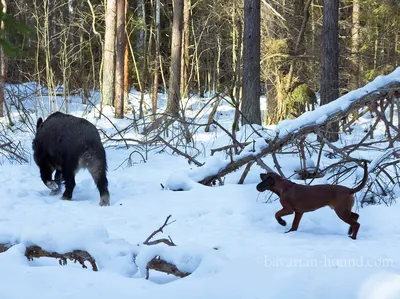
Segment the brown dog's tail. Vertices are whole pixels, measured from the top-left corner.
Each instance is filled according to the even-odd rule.
[[[350,192],[353,193],[359,192],[365,186],[368,179],[368,170],[367,161],[364,161],[364,174],[361,184],[356,187],[352,189],[350,189]]]

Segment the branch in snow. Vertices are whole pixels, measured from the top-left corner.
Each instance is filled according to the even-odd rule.
[[[172,274],[178,277],[183,278],[191,274],[191,273],[181,271],[174,265],[163,260],[158,256],[155,256],[146,266],[146,279],[150,278],[149,277],[149,270],[154,270],[165,273],[170,274]]]
[[[34,259],[32,258],[48,257],[60,259],[59,260],[60,265],[67,265],[67,259],[71,260],[75,262],[79,262],[82,266],[82,268],[87,268],[84,261],[88,261],[91,265],[93,271],[98,271],[97,264],[96,266],[95,260],[87,251],[79,250],[74,250],[74,251],[61,254],[56,252],[49,252],[43,249],[39,246],[33,245],[35,246],[30,246],[26,248],[25,255],[29,261]]]
[[[0,253],[7,251],[11,246],[8,244],[0,244]]]
[[[73,251],[60,254],[61,253],[47,251],[36,245],[33,245],[26,248],[25,252],[25,256],[29,261],[35,258],[46,257],[55,258],[59,259],[59,262],[62,266],[67,264],[67,259],[75,262],[79,262],[82,266],[82,268],[88,268],[85,264],[86,261],[90,263],[93,271],[98,271],[98,268],[96,264],[95,260],[87,251],[79,250],[73,250]],[[11,248],[14,245],[6,244],[0,244],[0,253],[4,252]]]
[[[162,233],[163,233],[163,229],[167,226],[175,222],[176,220],[169,222],[168,222],[172,215],[169,215],[166,219],[163,225],[152,233],[143,243],[143,244],[148,245],[155,245],[160,243],[164,243],[168,245],[169,246],[176,246],[170,237],[168,235],[169,239],[165,239],[165,238],[152,241],[150,241],[155,235],[161,232]]]

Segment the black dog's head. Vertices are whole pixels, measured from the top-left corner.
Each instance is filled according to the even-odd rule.
[[[260,176],[261,180],[263,181],[256,186],[257,191],[262,192],[263,192],[267,190],[271,190],[274,186],[276,184],[276,180],[280,178],[279,177],[276,173],[270,172],[269,172],[265,174],[260,174]]]

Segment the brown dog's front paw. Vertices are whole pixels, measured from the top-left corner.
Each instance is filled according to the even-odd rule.
[[[347,236],[350,238],[354,240],[356,240],[356,237],[351,236]]]
[[[277,220],[280,225],[285,226],[287,225],[285,220],[284,220],[280,218],[277,219]]]

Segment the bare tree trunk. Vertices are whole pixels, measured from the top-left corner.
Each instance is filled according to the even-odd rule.
[[[353,0],[352,24],[351,33],[352,43],[351,47],[352,57],[352,70],[350,74],[350,89],[352,90],[356,89],[360,87],[360,68],[361,70],[359,54],[360,44],[360,32],[361,28],[360,23],[360,0]]]
[[[143,118],[146,110],[144,97],[145,95],[146,86],[147,80],[146,81],[147,75],[147,60],[148,50],[147,39],[148,33],[146,19],[146,2],[141,0],[139,0],[138,3],[138,11],[141,8],[142,23],[143,29],[142,28],[143,34],[141,34],[141,41],[140,41],[142,48],[142,63],[141,82],[140,87],[141,85],[141,97],[139,107],[139,118]],[[141,3],[141,5],[139,9],[139,7],[139,3]]]
[[[124,112],[126,112],[128,111],[129,101],[128,103],[129,97],[129,73],[129,52],[128,45],[126,42],[125,46],[125,50],[124,57],[125,55],[124,62]]]
[[[172,30],[171,53],[171,62],[169,84],[168,98],[166,111],[171,114],[178,116],[179,115],[180,99],[180,82],[181,60],[181,52],[182,30],[183,1],[184,0],[174,0],[174,6],[173,19]]]
[[[232,13],[232,22],[234,25],[232,29],[232,37],[233,44],[232,49],[233,70],[234,74],[233,83],[232,95],[231,95],[235,109],[234,120],[232,124],[232,133],[234,136],[239,129],[240,111],[239,112],[240,107],[242,87],[241,83],[242,81],[242,75],[241,66],[242,62],[243,34],[243,29],[242,22],[238,14],[237,8],[234,2],[234,7]]]
[[[188,80],[189,58],[189,25],[190,20],[191,0],[184,0],[183,24],[182,37],[182,50],[181,57],[182,55],[181,64],[181,97],[184,98],[188,97],[188,88],[189,84]]]
[[[115,118],[123,118],[124,114],[124,83],[125,75],[124,77],[125,61],[126,40],[125,27],[125,0],[118,0],[117,3],[117,40],[116,57],[115,80]]]
[[[128,112],[129,101],[128,103],[129,97],[129,92],[130,88],[129,83],[129,53],[128,36],[125,27],[125,39],[126,37],[125,44],[125,50],[124,57],[125,55],[124,62],[124,112]],[[129,0],[125,0],[125,23],[127,19],[127,14],[129,6]]]
[[[339,0],[323,0],[323,17],[322,40],[321,74],[321,105],[329,103],[335,100],[339,97],[339,26],[338,22],[339,14]],[[324,135],[329,141],[333,142],[338,140],[338,133],[339,127],[338,122],[329,125],[324,128],[325,130]]]
[[[106,14],[106,18],[105,20],[106,26],[104,42],[104,52],[103,73],[102,98],[101,102],[102,106],[108,105],[112,106],[114,101],[115,79],[114,75],[115,71],[115,42],[116,20],[116,0],[107,0]]]
[[[260,94],[260,0],[244,0],[244,34],[243,69],[243,83],[242,106],[242,111],[244,118],[242,118],[242,124],[250,123],[251,124],[257,124],[261,125]]]
[[[155,54],[154,58],[155,62],[153,78],[153,85],[152,106],[154,116],[157,112],[158,98],[159,73],[160,65],[160,11],[160,0],[156,0],[155,19]]]
[[[6,57],[2,46],[0,44],[0,117],[4,117],[4,110],[3,106],[5,105],[5,91],[6,71]],[[7,9],[7,4],[5,0],[1,0],[2,10],[3,15],[6,13]],[[4,34],[4,23],[2,19],[1,21],[0,28],[1,32],[2,36]]]

